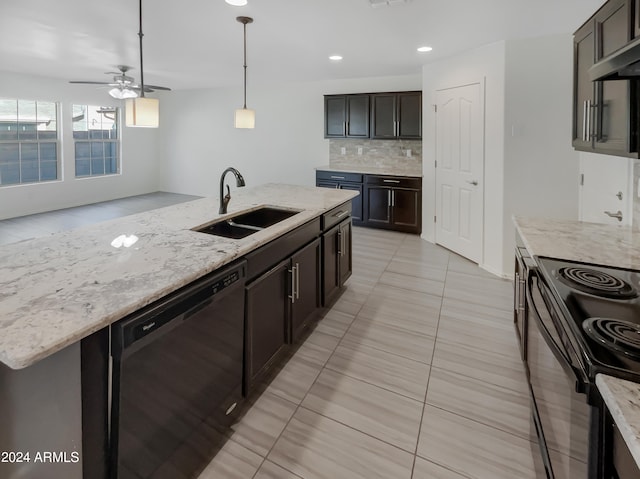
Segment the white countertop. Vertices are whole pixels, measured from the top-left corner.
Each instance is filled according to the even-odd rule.
[[[205,198],[30,240],[4,245],[0,253],[0,361],[13,369],[25,368],[220,267],[356,196],[355,191],[276,184],[266,184],[259,187],[234,189],[227,216],[218,214],[218,198]],[[235,240],[192,231],[196,227],[264,205],[303,210],[292,217],[243,239]],[[117,236],[136,235],[139,239],[133,246],[116,248],[110,244]]]
[[[536,256],[543,256],[589,263],[635,269],[640,269],[640,231],[628,226],[609,225],[576,221],[514,217],[513,221],[530,254]]]
[[[620,432],[637,464],[640,466],[640,384],[616,378],[601,374],[596,375],[596,385]]]
[[[422,178],[423,175],[421,169],[414,167],[410,167],[397,165],[389,166],[378,166],[356,165],[334,166],[327,165],[314,168],[317,170],[326,171],[347,172],[364,174],[368,174],[388,176],[402,176]]]
[[[529,253],[533,256],[542,256],[624,268],[640,269],[640,232],[628,226],[609,225],[575,221],[548,219],[514,217],[513,221]],[[596,375],[596,384],[638,466],[640,466],[640,384],[635,383],[601,374]]]

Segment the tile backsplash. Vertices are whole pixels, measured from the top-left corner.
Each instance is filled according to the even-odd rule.
[[[420,170],[422,163],[422,140],[385,140],[355,139],[330,139],[330,145],[329,162],[332,167],[367,166],[377,167],[384,166],[415,167]]]

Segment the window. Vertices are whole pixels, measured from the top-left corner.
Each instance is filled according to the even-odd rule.
[[[0,99],[0,186],[49,181],[58,179],[58,150],[57,105],[53,102],[49,102],[28,100]]]
[[[119,132],[118,109],[114,107],[106,107],[86,105],[73,105],[73,135],[75,143],[75,177],[85,177],[115,174],[119,173]]]

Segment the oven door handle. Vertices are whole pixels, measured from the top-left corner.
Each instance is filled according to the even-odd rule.
[[[543,323],[542,318],[534,301],[531,293],[533,285],[533,277],[535,276],[539,282],[544,282],[537,270],[532,270],[529,275],[526,290],[527,302],[531,307],[530,311],[532,312],[539,330],[549,348],[560,364],[567,373],[572,375],[575,379],[575,388],[576,392],[582,393],[586,392],[587,386],[587,380],[584,375],[579,369],[572,365],[569,357],[569,353],[562,348],[553,338],[546,325]]]

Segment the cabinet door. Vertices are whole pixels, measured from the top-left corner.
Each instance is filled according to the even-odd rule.
[[[594,22],[589,22],[574,34],[574,101],[573,124],[573,146],[577,149],[588,150],[592,149],[591,127],[590,123],[592,118],[591,111],[591,105],[594,104],[594,85],[589,78],[588,71],[595,61],[595,43]]]
[[[288,336],[287,326],[288,300],[290,280],[289,265],[288,258],[255,280],[246,287],[246,319],[245,342],[245,393],[249,391],[285,344]]]
[[[358,191],[359,195],[352,199],[352,219],[358,222],[362,222],[363,218],[363,203],[362,199],[363,191],[363,185],[355,183],[341,183],[339,188],[349,190]]]
[[[340,223],[338,235],[338,268],[339,286],[344,285],[345,281],[351,276],[352,272],[352,227],[351,218]]]
[[[291,342],[297,340],[309,320],[312,319],[320,306],[321,300],[320,296],[321,292],[320,275],[321,243],[319,238],[292,256],[291,263],[293,274],[295,297],[291,299]]]
[[[623,155],[629,151],[629,81],[625,80],[595,82],[596,94],[596,100],[593,111],[594,125],[593,130],[596,150],[605,150]],[[629,0],[609,0],[605,7],[595,16],[596,61],[612,53],[628,43],[630,38],[631,24],[629,8]]]
[[[399,138],[408,139],[421,139],[422,126],[421,122],[422,116],[422,96],[420,92],[411,92],[407,93],[398,93],[398,123],[397,132]]]
[[[383,226],[391,224],[391,213],[390,209],[391,201],[391,189],[387,187],[377,186],[367,186],[365,191],[366,195],[365,199],[366,203],[365,210],[366,213],[365,222],[375,226]]]
[[[421,192],[417,190],[394,189],[392,191],[392,218],[394,229],[401,231],[417,233],[421,233]]]
[[[369,95],[346,95],[346,101],[347,105],[346,134],[347,137],[356,138],[369,138]]]
[[[339,250],[339,231],[340,225],[337,225],[322,235],[322,305],[326,307],[329,305],[339,290],[340,282],[338,262]]]
[[[397,119],[396,115],[397,105],[397,96],[394,92],[390,94],[377,94],[371,95],[372,112],[371,115],[371,138],[380,139],[396,138],[398,134],[397,131]]]
[[[345,95],[337,95],[333,96],[324,96],[325,110],[325,138],[338,138],[345,137],[346,133],[346,124],[347,118],[346,99]]]

